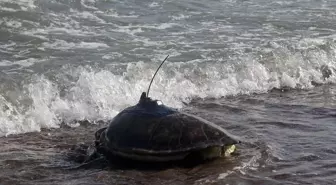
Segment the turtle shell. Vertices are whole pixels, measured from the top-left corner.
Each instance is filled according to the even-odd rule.
[[[145,160],[151,160],[155,158],[155,160],[173,160],[181,159],[191,152],[207,148],[213,146],[229,146],[237,143],[237,140],[222,128],[212,123],[197,116],[181,112],[158,103],[158,101],[154,101],[148,98],[147,101],[140,102],[135,106],[127,108],[121,112],[110,122],[108,127],[103,134],[106,148],[113,153],[119,155],[130,158]]]

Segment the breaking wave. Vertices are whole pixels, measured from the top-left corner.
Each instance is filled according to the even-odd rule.
[[[58,128],[63,121],[74,127],[75,120],[109,120],[125,107],[136,104],[142,91],[146,91],[149,82],[159,62],[145,62],[141,61],[131,63],[112,63],[103,68],[88,66],[73,66],[68,64],[57,70],[41,75],[33,75],[29,80],[25,81],[22,89],[15,89],[17,97],[8,97],[13,92],[3,92],[0,98],[2,107],[0,111],[0,136],[25,132],[38,131],[42,128]],[[315,84],[336,83],[335,68],[335,44],[331,42],[321,43],[315,40],[300,42],[295,49],[278,43],[268,43],[268,48],[255,52],[259,55],[243,54],[220,61],[212,62],[197,60],[182,62],[167,62],[158,74],[152,86],[150,96],[153,98],[162,100],[167,105],[183,109],[184,104],[189,102],[194,98],[219,98],[230,95],[258,93],[264,93],[275,88],[298,88],[302,89],[313,88]],[[326,66],[331,73],[326,77],[323,70]]]

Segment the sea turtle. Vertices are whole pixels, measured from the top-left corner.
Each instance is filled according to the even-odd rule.
[[[145,162],[152,162],[189,161],[202,161],[218,157],[228,156],[235,150],[235,146],[238,142],[235,138],[224,130],[224,129],[213,123],[194,115],[179,111],[164,105],[159,101],[147,97],[144,91],[138,104],[134,106],[126,108],[113,118],[109,123],[108,127],[98,130],[95,135],[96,139],[95,146],[97,152],[107,158],[113,157],[117,156],[126,159]]]
[[[181,161],[198,162],[218,157],[230,155],[235,150],[235,146],[238,142],[235,138],[224,130],[224,129],[213,123],[194,115],[177,110],[163,105],[161,101],[153,100],[148,97],[150,86],[157,72],[167,58],[167,56],[155,73],[148,88],[147,94],[143,92],[138,103],[134,106],[128,107],[115,116],[109,123],[107,127],[98,130],[95,134],[96,141],[94,147],[90,147],[88,151],[90,157],[85,162],[89,162],[95,159],[99,159],[99,156],[109,160],[116,157],[128,160],[147,162],[162,162]]]

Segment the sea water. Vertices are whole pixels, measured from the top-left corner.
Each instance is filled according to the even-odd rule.
[[[336,2],[331,0],[279,0],[275,1],[255,0],[207,0],[155,1],[51,0],[0,0],[0,184],[205,184],[335,184],[336,175],[336,74]],[[160,171],[119,170],[86,170],[64,171],[64,168],[77,165],[67,159],[65,153],[74,145],[84,142],[92,142],[96,131],[123,109],[137,103],[142,92],[146,91],[151,78],[160,63],[169,54],[168,59],[157,75],[151,88],[150,97],[160,100],[166,105],[200,116],[219,125],[240,138],[244,142],[238,147],[239,155],[228,159],[216,161],[191,169],[172,168]],[[325,68],[332,72],[326,77]]]

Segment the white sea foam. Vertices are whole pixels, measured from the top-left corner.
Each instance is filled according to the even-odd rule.
[[[63,34],[65,33],[69,35],[80,36],[86,36],[93,35],[97,35],[96,33],[92,32],[79,29],[73,28],[67,28],[55,27],[51,27],[49,28],[44,30],[40,30],[42,34],[43,33],[47,33],[46,34],[50,33],[57,34]]]
[[[142,28],[134,28],[127,26],[122,26],[124,27],[119,27],[116,31],[129,34],[132,35],[136,35],[134,34],[139,33],[143,32]]]
[[[37,31],[42,29],[37,29],[38,30],[31,31],[24,31],[20,33],[23,35],[24,35],[32,37],[38,38],[42,40],[48,41],[49,40],[47,36],[42,36],[47,34],[45,33],[44,29],[42,32],[39,31]]]
[[[5,49],[11,51],[12,51],[14,46],[16,46],[16,43],[12,41],[9,41],[8,44],[1,44],[0,47],[1,49]]]
[[[71,9],[70,12],[74,13],[71,15],[81,19],[85,19],[98,22],[99,23],[106,23],[105,21],[94,14],[90,12],[86,11],[79,12],[75,10]]]
[[[171,28],[175,26],[179,26],[179,24],[175,23],[163,23],[159,24],[143,25],[135,25],[125,26],[121,26],[117,29],[121,30],[119,31],[132,30],[127,32],[133,32],[132,34],[134,33],[143,32],[142,29],[142,28],[147,29],[158,29],[163,30],[169,28]]]
[[[190,16],[182,14],[178,14],[178,15],[171,16],[172,20],[179,20],[177,21],[182,20],[189,18]]]
[[[156,2],[153,2],[149,4],[149,7],[152,8],[158,7],[160,5]]]
[[[93,0],[81,0],[80,2],[82,6],[88,9],[93,10],[97,10],[99,9],[93,6],[93,4],[97,1]]]
[[[39,63],[45,61],[44,59],[40,60],[41,59],[29,58],[27,59],[19,60],[15,61],[3,60],[0,62],[0,66],[7,66],[18,65],[22,67],[28,67],[33,65],[37,63]]]
[[[56,40],[56,41],[52,43],[46,42],[41,45],[45,48],[61,50],[76,49],[91,49],[104,48],[108,48],[109,46],[107,44],[94,42],[81,42],[77,43],[71,42],[67,42],[63,40]]]
[[[102,16],[105,16],[119,18],[136,18],[140,16],[138,15],[131,15],[133,14],[129,15],[120,15],[116,10],[112,9],[109,10],[104,12],[100,12],[104,15]]]
[[[13,12],[17,12],[18,10],[11,8],[4,7],[0,7],[1,12],[2,11]]]
[[[13,62],[13,64],[17,64],[23,67],[28,67],[33,65],[37,63],[39,63],[45,61],[45,59],[40,60],[38,59],[33,58],[30,58],[26,59],[20,60]]]
[[[218,179],[219,180],[223,180],[224,179],[229,175],[233,173],[233,171],[227,171],[229,172],[219,174]]]
[[[7,27],[16,28],[20,28],[22,25],[22,23],[14,20],[9,20],[5,19],[4,22]]]
[[[8,0],[1,0],[0,3],[1,4],[15,4],[19,6],[21,10],[26,11],[30,9],[34,9],[36,8],[35,1],[36,0],[14,0],[16,1]],[[3,9],[2,7],[1,9]],[[9,9],[11,9],[10,7]],[[8,8],[7,9],[8,11]]]
[[[84,28],[86,27],[82,27],[80,28],[77,26],[76,25],[72,26],[67,23],[60,25],[60,27],[56,26],[51,26],[44,28],[39,28],[28,30],[22,31],[21,34],[26,35],[33,37],[34,37],[47,41],[49,41],[50,34],[55,35],[62,35],[66,34],[72,36],[88,36],[99,35],[95,32]],[[75,24],[76,24],[76,21],[70,20]],[[35,25],[37,27],[41,27],[36,25]]]
[[[112,59],[116,57],[120,57],[123,55],[121,53],[115,52],[111,52],[113,53],[102,56],[102,59],[107,60],[108,60]]]
[[[173,23],[163,23],[156,26],[158,27],[156,28],[160,29],[164,29],[171,28],[178,25],[179,24]]]
[[[11,62],[7,60],[3,60],[0,62],[0,66],[8,66],[12,65],[12,62]]]

